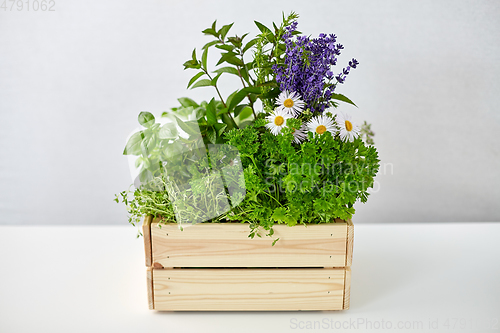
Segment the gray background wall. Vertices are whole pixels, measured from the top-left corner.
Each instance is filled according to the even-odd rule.
[[[257,34],[253,19],[266,24],[280,20],[281,11],[300,13],[299,30],[315,36],[321,32],[336,33],[345,47],[340,65],[355,57],[362,63],[339,90],[357,103],[358,109],[344,105],[341,109],[354,115],[355,120],[371,121],[383,166],[377,180],[377,190],[365,205],[358,205],[354,222],[500,221],[500,150],[497,137],[500,130],[500,1],[257,1],[79,1],[55,0],[54,12],[8,10],[0,9],[0,224],[126,224],[125,207],[113,202],[114,194],[128,187],[131,182],[127,159],[121,154],[127,135],[137,127],[136,116],[143,109],[158,115],[176,104],[176,97],[187,96],[200,100],[212,97],[209,87],[187,91],[185,87],[192,73],[183,71],[182,63],[189,58],[193,47],[200,47],[210,39],[199,33],[217,18],[220,25],[235,21],[233,32]],[[228,94],[237,81],[221,80],[223,93]]]

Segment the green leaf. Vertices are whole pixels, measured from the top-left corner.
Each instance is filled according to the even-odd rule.
[[[274,36],[274,35],[269,28],[268,28],[262,24],[256,21],[254,21],[257,26],[262,33],[262,34],[266,36],[266,37],[270,42],[274,42],[275,37]]]
[[[325,211],[326,211],[330,208],[330,204],[324,199],[317,199],[315,200],[313,205],[316,210]],[[342,185],[344,185],[343,183]]]
[[[231,45],[225,44],[223,45],[216,45],[215,47],[219,49],[221,49],[227,51],[233,51],[235,47]]]
[[[218,33],[213,29],[212,28],[208,28],[202,31],[205,35],[211,35],[217,37],[219,37]]]
[[[233,56],[237,55],[233,52],[228,52],[226,53],[222,53],[222,55],[218,62],[217,62],[216,66],[220,65],[221,64],[226,61],[227,58]]]
[[[193,89],[199,87],[212,86],[212,81],[208,79],[202,79],[198,81],[190,88]]]
[[[345,96],[341,94],[339,94],[333,93],[331,98],[333,99],[342,101],[353,105],[357,107],[350,99]]]
[[[195,101],[191,99],[186,97],[182,97],[177,99],[182,106],[185,107],[189,107],[191,106],[195,108],[199,107],[199,106]]]
[[[205,108],[200,106],[200,107],[194,109],[192,113],[191,112],[191,117],[195,119],[199,120],[204,117],[206,113],[206,109]]]
[[[257,87],[267,86],[272,87],[276,87],[278,86],[275,80],[270,80],[272,81],[268,81],[257,85]]]
[[[205,49],[204,50],[202,56],[202,61],[201,59],[202,67],[203,69],[207,70],[207,60],[208,52],[208,48],[207,48]]]
[[[281,222],[285,220],[286,216],[286,209],[283,207],[277,207],[279,208],[275,208],[273,213],[271,217],[274,221]]]
[[[232,23],[228,25],[224,25],[218,32],[218,33],[220,36],[221,40],[224,40],[228,32],[233,25],[235,23]]]
[[[242,66],[243,68],[244,64],[243,61],[235,56],[231,57],[228,57],[225,61],[229,63],[230,64],[238,66]]]
[[[160,139],[173,139],[177,138],[178,134],[177,128],[176,127],[174,123],[165,123],[160,129],[158,135]]]
[[[192,54],[192,60],[197,61],[196,52],[196,48],[194,48]]]
[[[243,109],[239,115],[239,120],[241,121],[246,119],[250,117],[253,113],[253,112],[251,107],[247,107]]]
[[[242,89],[235,94],[231,99],[228,105],[228,110],[230,111],[234,109],[248,94],[253,93],[259,94],[260,92],[260,88],[256,87],[248,87]]]
[[[258,38],[253,38],[255,39],[250,40],[245,46],[242,51],[242,53],[244,53],[254,45],[255,45],[255,44],[258,40]]]
[[[229,111],[233,110],[236,106],[237,105],[246,97],[248,93],[243,89],[242,89],[235,94],[228,105],[228,109]]]
[[[222,136],[223,133],[227,126],[226,124],[222,123],[217,123],[213,126],[217,132],[218,135],[221,136]]]
[[[155,122],[155,117],[149,112],[143,111],[142,113],[141,111],[138,117],[138,120],[141,125],[148,128],[152,126]]]
[[[248,83],[250,83],[249,81],[249,77],[247,71],[245,67],[242,67],[240,70],[241,75],[244,80]]]
[[[206,113],[207,122],[209,125],[213,125],[218,122],[217,121],[216,107],[214,98],[213,97],[208,105],[207,104]]]
[[[224,114],[228,112],[228,109],[226,108],[221,108],[223,109],[218,109],[217,112],[217,116]]]
[[[292,216],[288,214],[287,214],[285,219],[285,223],[286,222],[288,226],[293,226],[297,224],[297,220]]]
[[[239,73],[237,69],[233,67],[223,67],[214,71],[214,73],[228,73],[233,74],[239,76]]]
[[[190,79],[190,80],[187,87],[188,88],[199,78],[203,75],[204,75],[204,72],[200,72],[198,73]]]
[[[153,175],[150,170],[145,169],[144,170],[143,169],[139,175],[139,180],[143,183],[147,183],[153,179]]]
[[[201,68],[201,65],[198,61],[194,60],[188,60],[182,65],[184,66],[184,70],[190,68],[197,69]]]
[[[223,73],[221,73],[217,74],[211,81],[211,85],[213,86],[216,86],[218,80],[222,74]]]
[[[200,134],[198,122],[196,121],[189,121],[185,122],[180,119],[176,116],[174,116],[177,123],[182,130],[191,136],[192,135],[198,135]]]
[[[230,37],[229,36],[228,41],[236,47],[239,48],[241,48],[242,42],[241,38],[237,37]]]
[[[166,117],[173,119],[175,119],[173,117],[174,115],[181,116],[185,118],[187,118],[194,113],[194,107],[190,106],[191,107],[181,107],[177,108],[174,110],[172,109],[173,112],[166,112]]]
[[[241,111],[247,107],[249,106],[245,104],[241,104],[237,106],[236,106],[234,110],[234,117],[237,117],[241,112]]]
[[[261,98],[272,99],[273,99],[279,96],[280,92],[279,88],[276,87],[270,91],[263,94],[262,94]]]
[[[140,146],[142,141],[145,137],[144,131],[140,131],[133,134],[128,141],[123,152],[123,155],[140,155],[141,153],[141,146]]]
[[[246,88],[243,89],[248,93],[255,94],[260,94],[260,88],[258,87],[248,87]]]
[[[262,33],[268,33],[272,34],[271,30],[264,25],[257,21],[254,21],[257,26]]]
[[[237,94],[239,90],[237,90],[235,91],[228,96],[226,100],[226,105],[229,105],[230,104],[233,97]]]
[[[206,132],[208,140],[213,144],[217,143],[216,142],[216,132],[214,128],[213,127],[209,127]]]
[[[244,64],[241,60],[237,58],[235,53],[233,52],[226,52],[228,53],[223,53],[217,64],[216,63],[217,66],[223,63],[223,62],[227,62],[234,65],[240,66],[244,66]]]
[[[216,44],[222,43],[218,40],[214,40],[214,41],[209,42],[202,47],[202,49],[205,49],[210,47]]]
[[[227,129],[230,130],[236,127],[235,125],[236,125],[234,121],[229,116],[226,111],[225,113],[221,113],[221,118],[223,122],[227,125]]]

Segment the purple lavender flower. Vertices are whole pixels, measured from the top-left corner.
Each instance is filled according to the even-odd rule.
[[[335,89],[337,83],[344,83],[346,77],[351,69],[355,69],[359,63],[356,59],[352,59],[347,67],[343,69],[342,73],[335,76],[331,70],[331,66],[335,66],[337,62],[337,57],[341,52],[344,47],[336,42],[337,37],[333,34],[328,35],[321,33],[318,38],[311,39],[305,36],[298,36],[294,42],[292,33],[296,30],[298,23],[295,21],[286,27],[286,31],[283,36],[286,47],[284,64],[273,66],[273,70],[276,76],[276,81],[280,86],[280,90],[294,92],[298,93],[312,112],[322,112],[330,105],[330,101]],[[336,82],[332,82],[335,77]]]

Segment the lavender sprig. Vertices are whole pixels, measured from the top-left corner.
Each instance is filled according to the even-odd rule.
[[[297,36],[296,40],[293,40],[293,33],[297,27],[297,22],[293,21],[286,29],[283,39],[286,47],[284,63],[272,67],[281,91],[286,90],[300,94],[306,105],[312,112],[322,112],[331,105],[330,101],[335,90],[337,83],[343,84],[351,69],[355,69],[359,63],[356,59],[352,59],[339,75],[334,75],[330,67],[337,65],[337,58],[341,53],[343,46],[337,42],[337,36],[333,34],[326,35],[322,33],[316,38],[310,38],[306,36]]]

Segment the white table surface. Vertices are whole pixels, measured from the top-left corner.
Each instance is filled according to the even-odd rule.
[[[182,312],[163,313],[147,310],[146,279],[142,239],[135,239],[136,229],[130,226],[110,227],[0,227],[0,332],[174,332],[336,332],[345,331],[360,332],[381,331],[406,332],[500,332],[500,223],[464,223],[460,224],[394,224],[356,225],[351,291],[351,310],[339,312]]]

